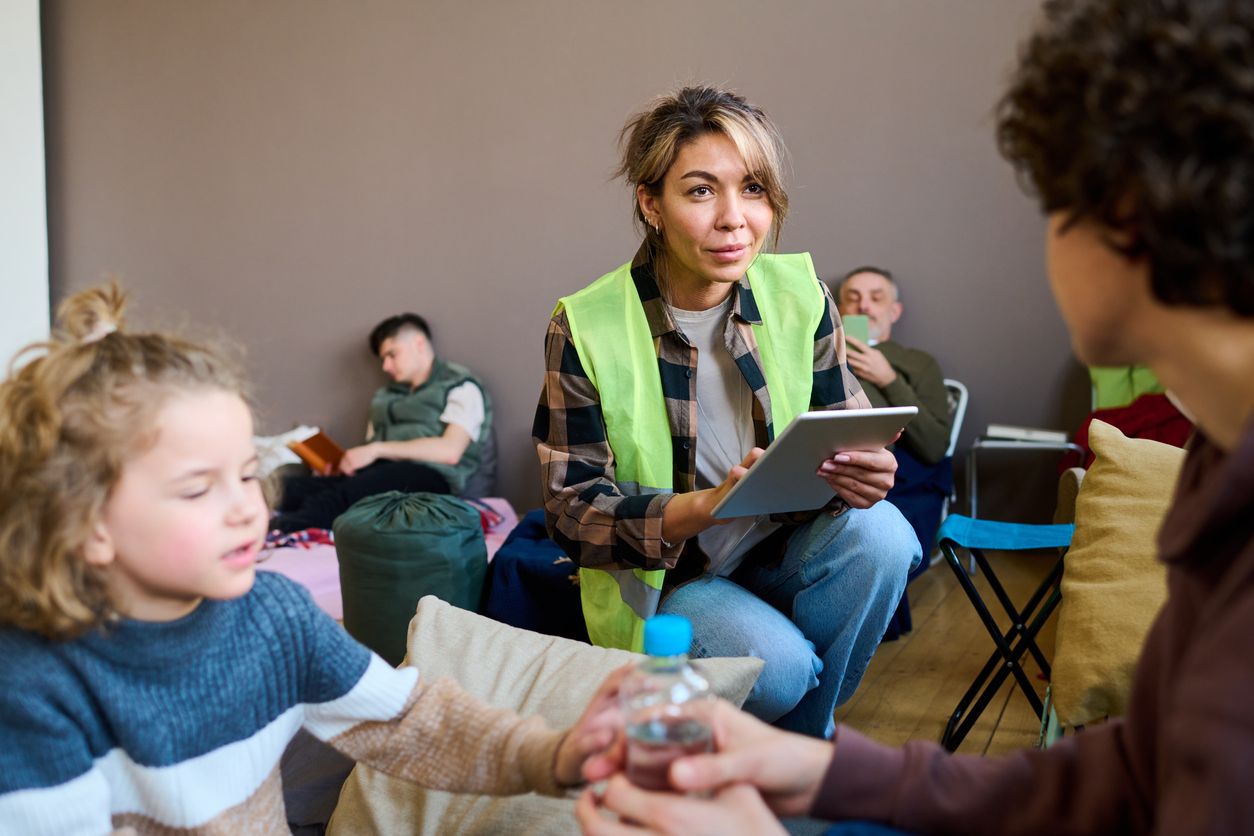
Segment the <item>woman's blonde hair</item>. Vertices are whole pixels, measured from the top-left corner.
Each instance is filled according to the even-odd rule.
[[[620,134],[621,162],[614,175],[623,177],[632,188],[635,207],[634,217],[644,233],[643,249],[646,257],[656,268],[661,265],[664,246],[662,234],[648,223],[635,196],[640,185],[655,196],[661,194],[662,181],[682,149],[700,137],[710,134],[724,134],[734,143],[747,168],[763,189],[774,213],[769,238],[771,250],[775,249],[788,211],[788,197],[783,184],[787,152],[777,127],[762,110],[737,94],[709,86],[695,86],[661,96],[646,104],[629,118]]]
[[[99,517],[128,457],[151,441],[154,416],[171,393],[214,388],[245,395],[243,378],[236,365],[217,351],[170,334],[127,334],[123,314],[127,297],[115,281],[68,298],[58,309],[59,327],[48,342],[30,345],[19,354],[7,379],[0,386],[0,623],[33,631],[54,639],[72,638],[117,616],[100,571],[81,557],[93,524]],[[20,357],[32,350],[45,352],[19,368]]]

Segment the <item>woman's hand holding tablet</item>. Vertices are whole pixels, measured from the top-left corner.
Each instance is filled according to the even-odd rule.
[[[737,475],[735,481],[717,503],[710,516],[716,520],[763,514],[821,509],[837,492],[852,508],[867,508],[883,498],[892,485],[897,462],[884,446],[893,442],[918,410],[914,407],[894,407],[881,409],[845,410],[801,413],[743,475]]]
[[[731,468],[726,478],[715,488],[676,494],[667,505],[663,517],[662,538],[668,543],[679,543],[692,537],[714,525],[724,525],[730,523],[734,517],[716,519],[711,516],[713,510],[765,452],[762,448],[753,447],[740,464]]]
[[[839,453],[821,464],[816,472],[852,508],[865,509],[884,499],[893,486],[897,462],[895,455],[883,448],[876,451],[850,451]]]

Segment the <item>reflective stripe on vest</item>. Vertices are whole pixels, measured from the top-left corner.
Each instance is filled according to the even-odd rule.
[[[653,336],[628,264],[604,276],[578,293],[560,300],[556,310],[565,309],[572,340],[586,374],[599,393],[608,442],[614,454],[616,487],[623,496],[672,492],[673,488],[672,436],[666,410]],[[779,429],[809,407],[813,380],[814,335],[824,312],[824,297],[808,255],[759,255],[746,273],[762,325],[752,325],[770,398],[770,421]],[[643,652],[643,622],[657,611],[665,571],[580,569],[581,600],[590,638],[595,645]],[[754,312],[742,310],[746,318],[754,319]]]

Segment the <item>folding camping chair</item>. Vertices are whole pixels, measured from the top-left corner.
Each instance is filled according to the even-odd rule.
[[[1050,677],[1050,668],[1035,641],[1037,634],[1058,605],[1064,557],[1060,557],[1021,611],[1010,599],[984,554],[983,549],[1015,550],[1068,547],[1075,529],[1074,525],[1030,525],[971,519],[960,515],[949,515],[937,533],[941,551],[997,647],[986,664],[952,713],[941,741],[946,750],[955,751],[1008,676],[1013,675],[1039,719],[1045,717],[1045,710],[1020,662],[1025,652],[1031,654],[1046,677]],[[1010,629],[1002,632],[962,564],[957,551],[965,547],[982,570],[996,598],[1010,619]]]

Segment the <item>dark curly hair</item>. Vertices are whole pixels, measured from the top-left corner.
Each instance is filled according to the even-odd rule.
[[[1072,222],[1089,217],[1133,235],[1124,253],[1149,259],[1153,294],[1167,305],[1226,306],[1241,316],[1254,316],[1254,0],[1050,0],[1045,5],[1045,24],[1024,47],[1009,90],[997,107],[997,133],[1000,150],[1034,189],[1046,212],[1064,212]]]

